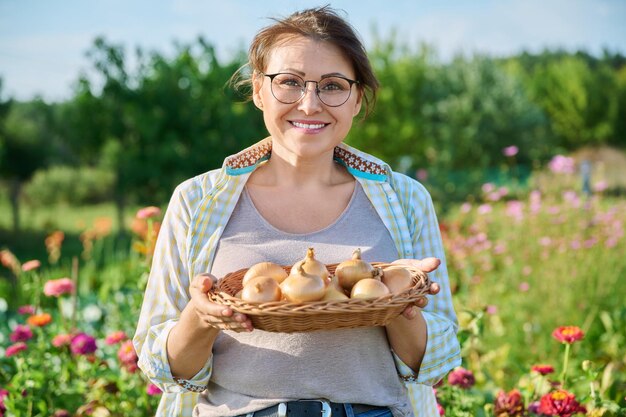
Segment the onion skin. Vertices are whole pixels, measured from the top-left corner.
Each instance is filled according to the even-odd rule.
[[[338,283],[337,277],[333,276],[332,280],[330,282],[327,286],[322,301],[326,301],[343,300],[350,299],[345,293]]]
[[[397,294],[401,293],[411,287],[413,282],[411,274],[406,268],[399,266],[392,266],[383,269],[382,274],[381,281],[388,287],[392,294]]]
[[[356,283],[362,279],[375,278],[380,275],[380,269],[377,269],[367,262],[361,259],[361,249],[357,249],[353,252],[352,259],[343,262],[338,265],[335,271],[335,274],[338,278],[339,284],[344,290],[349,292]]]
[[[321,300],[324,296],[326,286],[325,282],[320,276],[306,273],[301,265],[296,272],[289,275],[280,285],[283,296],[287,301],[296,303]]]
[[[247,284],[243,288],[241,292],[241,299],[250,302],[266,302],[279,301],[282,297],[282,293],[279,285],[273,277],[265,276],[258,276],[249,280]]]
[[[329,272],[325,264],[317,260],[314,253],[314,248],[310,247],[307,251],[305,258],[299,261],[295,264],[293,266],[290,273],[292,274],[298,271],[299,266],[302,265],[305,272],[311,274],[320,276],[324,280],[327,285],[330,280],[329,276]]]
[[[268,276],[274,279],[279,284],[283,282],[288,276],[287,272],[280,266],[274,263],[265,261],[258,263],[249,268],[242,279],[242,285],[245,286],[249,280],[255,277],[260,276]]]
[[[371,278],[367,278],[359,281],[353,286],[351,293],[350,298],[357,299],[373,299],[385,296],[391,294],[391,293],[387,286],[380,281],[376,279]]]

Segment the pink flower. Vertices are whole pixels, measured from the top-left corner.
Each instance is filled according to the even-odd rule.
[[[570,344],[583,339],[584,334],[580,328],[576,326],[562,326],[557,328],[553,331],[552,336],[561,343]]]
[[[148,206],[137,211],[136,218],[141,219],[146,219],[156,217],[160,215],[161,213],[161,209],[157,207],[153,206]]]
[[[457,385],[461,388],[468,389],[474,385],[475,381],[474,376],[472,372],[462,367],[459,367],[450,372],[448,376],[448,383],[451,385]]]
[[[4,416],[4,412],[6,411],[6,408],[4,404],[4,400],[9,394],[9,392],[8,391],[4,389],[0,389],[0,417]]]
[[[126,340],[128,338],[124,331],[114,331],[114,332],[106,336],[105,341],[106,345],[113,345]]]
[[[463,213],[467,213],[470,212],[472,208],[472,204],[468,202],[464,202],[461,206],[460,210],[462,214]]]
[[[437,408],[439,416],[444,416],[445,414],[445,410],[438,402],[437,404]]]
[[[600,193],[607,190],[608,188],[608,183],[605,181],[599,181],[593,185],[593,191],[596,192]]]
[[[521,394],[517,389],[514,389],[507,393],[500,391],[497,396],[495,402],[494,412],[496,416],[503,417],[524,416],[524,403]]]
[[[151,396],[153,396],[160,395],[162,392],[157,386],[151,383],[147,386],[146,390],[147,394]]]
[[[539,239],[539,244],[542,246],[547,247],[545,246],[550,246],[552,242],[552,240],[550,237],[544,236]]]
[[[573,174],[575,171],[575,163],[573,158],[562,156],[564,155],[556,155],[551,160],[548,165],[550,170],[554,173]]]
[[[59,334],[52,339],[52,345],[58,348],[64,346],[69,346],[71,343],[73,336],[70,334]]]
[[[7,348],[5,352],[6,357],[10,357],[15,355],[22,351],[26,350],[27,349],[27,345],[23,342],[18,342],[8,347]]]
[[[133,373],[138,369],[137,365],[138,357],[131,340],[127,340],[121,344],[117,354],[119,359],[124,367],[131,373]]]
[[[34,336],[29,326],[23,325],[17,325],[13,332],[12,332],[10,336],[10,340],[15,343],[16,342],[24,342],[29,340]]]
[[[576,399],[575,396],[567,391],[559,389],[544,395],[540,400],[539,411],[541,413],[550,416],[556,416],[569,417],[575,414],[582,413],[586,413],[585,407],[581,406]]]
[[[538,373],[542,375],[546,375],[550,374],[554,372],[554,367],[550,365],[544,364],[539,364],[537,365],[533,365],[530,370]]]
[[[68,277],[54,280],[50,280],[45,283],[44,288],[44,294],[47,296],[51,296],[58,297],[62,295],[74,292],[75,288],[73,281]]]
[[[481,188],[484,193],[487,194],[488,194],[496,190],[496,186],[492,183],[484,183]]]
[[[72,338],[70,346],[70,350],[77,355],[87,355],[93,353],[97,350],[97,347],[95,338],[87,334],[83,333],[79,333]]]
[[[519,291],[524,292],[525,292],[529,291],[530,287],[529,283],[527,282],[521,282],[519,285]]]
[[[22,264],[22,271],[26,272],[37,269],[39,268],[41,264],[40,261],[36,260],[31,260]]]
[[[496,305],[487,305],[485,309],[486,313],[490,315],[494,315],[497,314],[498,309]]]
[[[509,157],[515,156],[518,153],[519,149],[517,146],[513,145],[511,146],[505,147],[502,151],[503,155]]]
[[[488,204],[483,204],[479,206],[477,210],[479,214],[484,215],[492,212],[492,206]]]
[[[509,216],[514,218],[519,221],[523,219],[524,215],[523,208],[524,210],[524,203],[520,201],[516,200],[511,201],[507,202],[506,209],[506,214]]]
[[[419,181],[424,182],[428,179],[428,172],[424,169],[418,169],[416,172],[416,177]]]
[[[25,315],[32,315],[35,313],[35,309],[34,306],[30,305],[25,305],[18,308],[18,314]]]

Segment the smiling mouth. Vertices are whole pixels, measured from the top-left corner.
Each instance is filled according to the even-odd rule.
[[[309,124],[300,122],[292,121],[291,124],[296,127],[298,128],[307,129],[312,129],[310,130],[316,129],[320,129],[328,125],[330,123],[321,123]]]

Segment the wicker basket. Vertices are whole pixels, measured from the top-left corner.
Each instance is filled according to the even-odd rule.
[[[285,301],[262,303],[248,302],[235,297],[236,293],[242,289],[241,281],[247,269],[242,269],[228,274],[219,281],[215,291],[208,294],[211,301],[231,308],[235,311],[245,314],[249,317],[255,328],[272,332],[282,332],[286,333],[376,326],[382,326],[392,319],[400,315],[405,308],[427,294],[431,283],[426,273],[416,268],[404,266],[411,272],[413,280],[413,286],[401,293],[389,295],[375,299],[355,299],[293,303]],[[389,264],[375,262],[371,264],[380,269],[391,265]],[[332,276],[338,264],[326,265]],[[286,271],[290,272],[291,266],[282,266]]]

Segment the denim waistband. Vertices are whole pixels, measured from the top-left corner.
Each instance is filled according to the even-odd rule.
[[[361,415],[366,416],[379,416],[390,415],[389,408],[362,404],[336,403],[323,400],[296,400],[277,404],[255,412],[241,415],[236,417],[338,417],[353,417]]]

